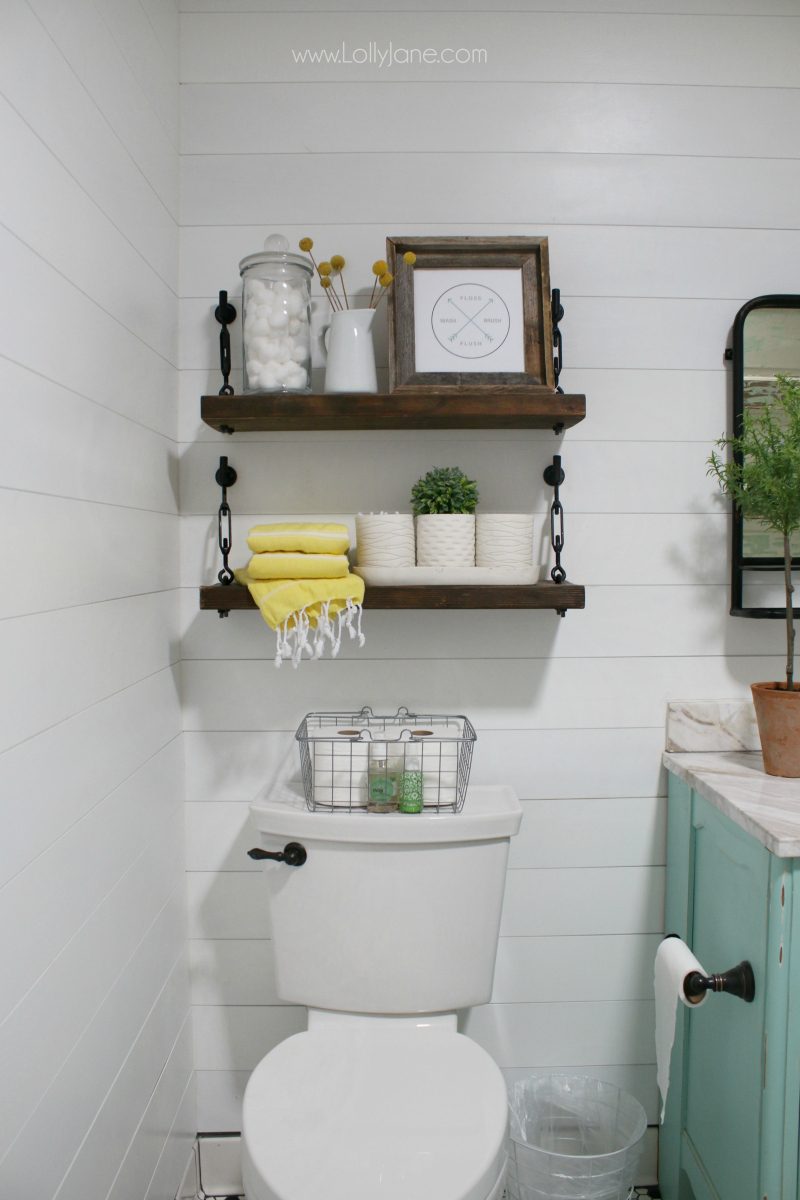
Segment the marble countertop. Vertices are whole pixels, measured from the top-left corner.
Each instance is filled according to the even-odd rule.
[[[800,779],[785,779],[765,774],[761,753],[749,751],[724,752],[665,752],[662,759],[663,765],[776,855],[780,857],[800,857]]]

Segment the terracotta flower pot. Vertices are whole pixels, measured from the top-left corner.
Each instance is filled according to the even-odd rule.
[[[800,778],[800,683],[794,683],[792,693],[786,691],[786,683],[766,682],[751,685],[766,774],[791,778]]]

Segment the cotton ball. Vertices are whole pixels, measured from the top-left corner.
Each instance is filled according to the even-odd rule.
[[[270,313],[269,322],[273,329],[281,330],[287,329],[289,321],[288,313],[279,308]]]
[[[287,312],[292,316],[297,316],[303,307],[303,301],[298,291],[292,290],[287,296],[285,300],[285,307]]]
[[[276,366],[276,373],[278,382],[285,382],[286,378],[291,372],[290,366],[285,362],[279,362]]]
[[[290,386],[300,389],[307,387],[307,371],[301,367],[295,367],[291,373],[291,381]]]
[[[277,301],[277,296],[272,288],[267,288],[259,295],[258,302],[260,305],[264,305],[269,308],[273,308]]]
[[[278,379],[276,369],[274,364],[271,363],[264,367],[259,376],[258,383],[259,387],[265,390],[270,390],[275,388],[278,383]]]
[[[256,317],[261,320],[269,320],[275,309],[274,305],[259,303],[259,304],[256,310]]]
[[[276,360],[280,363],[285,363],[291,361],[291,351],[287,342],[282,341],[277,344],[277,348],[275,356]]]
[[[296,343],[291,350],[291,358],[297,363],[303,363],[307,357],[307,348],[301,344]]]
[[[288,333],[290,337],[296,335],[301,327],[301,323],[299,319],[295,317],[290,317],[288,324]]]
[[[265,283],[260,279],[251,277],[247,281],[246,288],[247,294],[254,296],[264,292],[265,288]]]
[[[270,335],[271,331],[270,323],[266,320],[259,319],[254,324],[252,328],[253,337],[265,337]]]
[[[250,354],[253,359],[257,359],[264,362],[275,356],[274,348],[276,343],[270,339],[263,337],[258,337],[252,340],[250,347]]]
[[[263,364],[257,359],[247,360],[246,366],[246,370],[249,381],[254,381],[259,375],[261,373]]]
[[[276,359],[278,354],[279,344],[275,339],[264,339],[265,343],[264,348],[263,361],[270,361]]]

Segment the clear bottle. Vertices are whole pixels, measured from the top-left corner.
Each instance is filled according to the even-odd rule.
[[[404,768],[399,780],[398,792],[399,810],[404,813],[418,813],[423,811],[423,776],[421,758],[417,755],[407,753]]]
[[[373,747],[373,752],[370,757],[368,773],[368,811],[383,813],[397,811],[398,805],[398,773],[394,765],[389,762],[386,745],[377,743]]]
[[[288,240],[281,234],[272,234],[265,240],[264,251],[240,260],[240,273],[243,279],[242,309],[244,392],[310,392],[310,290],[314,269],[310,260],[299,254],[290,253]]]

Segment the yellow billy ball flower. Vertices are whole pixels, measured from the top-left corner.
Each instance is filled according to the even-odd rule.
[[[305,252],[310,251],[313,247],[313,241],[310,237],[305,237],[300,240],[299,245],[300,249]]]
[[[331,287],[332,281],[328,275],[323,275],[320,280],[321,285],[323,288],[327,288]]]
[[[413,265],[416,261],[416,256],[413,252],[409,251],[403,255],[403,261],[409,265]]]
[[[393,280],[393,276],[390,272],[386,271],[379,278],[379,283],[381,287],[385,288],[389,286]]]
[[[332,271],[332,267],[331,263],[327,262],[321,262],[318,269],[321,276],[330,276]]]
[[[331,265],[334,270],[341,271],[345,264],[345,259],[340,255],[334,255],[331,259]]]
[[[373,264],[372,271],[376,276],[380,276],[387,272],[388,268],[388,264],[382,260],[378,260]]]

